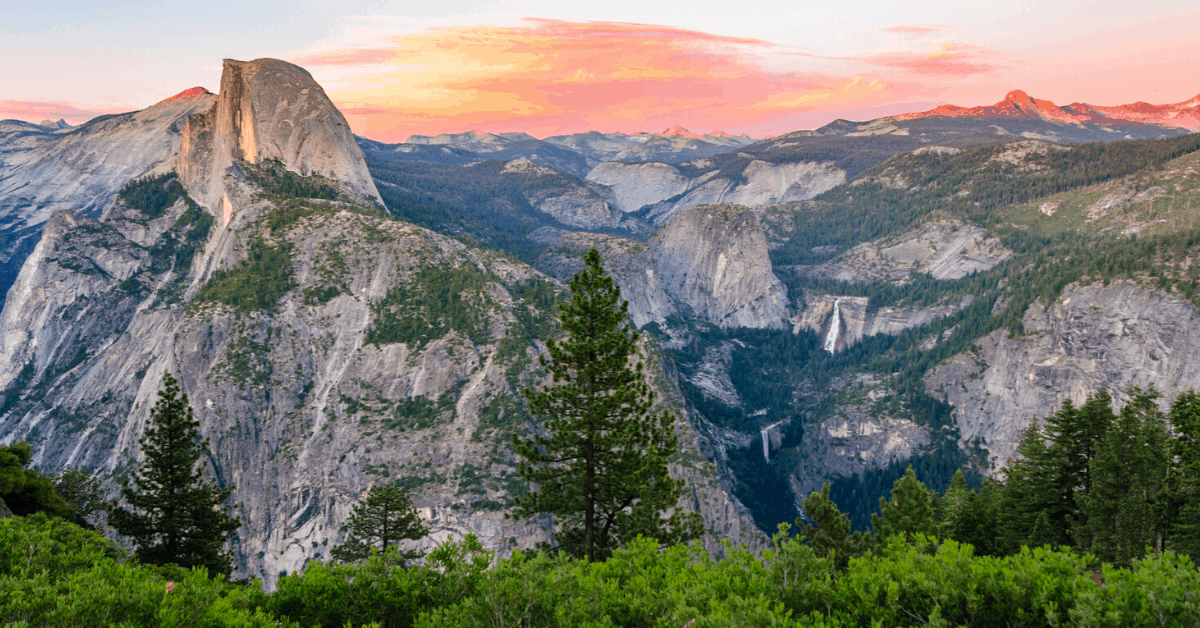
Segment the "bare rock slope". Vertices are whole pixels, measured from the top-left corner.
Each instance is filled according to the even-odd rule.
[[[23,262],[38,240],[42,226],[56,211],[69,210],[94,218],[113,202],[122,186],[131,179],[172,169],[181,141],[180,131],[188,115],[208,110],[217,98],[200,90],[190,95],[169,99],[141,111],[98,118],[78,127],[56,130],[45,128],[30,130],[28,125],[7,121],[0,123],[0,295],[6,294]]]
[[[614,236],[580,233],[559,235],[554,247],[540,258],[536,265],[562,280],[568,278],[580,268],[579,254],[594,246],[598,249],[630,305],[631,316],[638,327],[678,313],[724,327],[785,328],[789,307],[786,289],[772,271],[765,237],[756,212],[744,207],[726,204],[697,207],[675,216],[645,243]]]
[[[806,269],[810,275],[841,281],[864,282],[884,280],[905,281],[912,271],[929,274],[936,279],[960,279],[973,273],[987,270],[1012,257],[1013,253],[981,227],[959,221],[945,220],[929,223],[900,235],[860,244],[823,265]]]
[[[297,66],[275,59],[260,59],[248,62],[225,59],[218,102],[206,113],[188,118],[183,130],[184,139],[178,170],[184,183],[200,203],[213,208],[219,201],[225,172],[236,161],[242,160],[253,163],[277,159],[285,168],[304,175],[319,174],[341,181],[359,194],[380,200],[359,148],[345,119],[308,72]]]
[[[1200,350],[1200,319],[1194,307],[1182,299],[1125,282],[1108,285],[1070,286],[1052,303],[1031,305],[1024,317],[1025,336],[1009,338],[1007,331],[996,331],[977,342],[975,350],[955,356],[932,371],[926,378],[926,389],[954,406],[963,440],[981,439],[989,451],[995,468],[1003,467],[1014,454],[1022,432],[1034,418],[1050,416],[1066,398],[1078,403],[1100,388],[1108,389],[1120,405],[1131,386],[1158,388],[1167,404],[1180,392],[1200,387],[1200,364],[1194,359]]]

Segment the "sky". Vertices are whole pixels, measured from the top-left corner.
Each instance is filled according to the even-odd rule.
[[[141,109],[194,85],[218,89],[222,59],[280,58],[308,68],[360,136],[399,142],[414,134],[525,131],[537,137],[578,132],[657,132],[676,124],[697,132],[747,133],[755,138],[814,128],[838,118],[857,120],[928,109],[940,104],[990,105],[1015,88],[1058,104],[1115,105],[1141,101],[1167,105],[1200,95],[1200,6],[1195,1],[1005,0],[967,2],[946,0],[805,2],[796,0],[686,1],[608,0],[586,4],[542,0],[330,1],[136,0],[105,2],[63,0],[5,8],[0,38],[0,119],[85,121],[92,116]]]

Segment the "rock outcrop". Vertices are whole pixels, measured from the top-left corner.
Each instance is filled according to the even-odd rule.
[[[979,438],[990,453],[994,470],[1003,467],[1014,454],[1022,432],[1034,418],[1050,416],[1068,398],[1079,404],[1101,387],[1109,390],[1119,405],[1126,400],[1129,387],[1155,387],[1169,404],[1179,392],[1200,387],[1200,364],[1193,358],[1200,350],[1200,319],[1195,308],[1185,300],[1124,282],[1108,285],[1070,286],[1051,304],[1034,303],[1023,317],[1025,336],[1009,337],[1007,331],[996,331],[977,342],[974,350],[954,356],[927,375],[926,388],[931,394],[954,405],[964,443]]]
[[[930,223],[898,236],[884,238],[858,245],[821,266],[796,269],[811,275],[838,281],[863,282],[886,280],[905,282],[913,271],[929,274],[936,279],[959,279],[971,274],[987,270],[1012,257],[1014,253],[980,227],[959,221],[946,220]]]
[[[581,268],[580,254],[593,246],[600,251],[607,270],[613,275],[630,305],[631,316],[638,327],[678,313],[728,328],[736,327],[786,329],[789,306],[786,289],[772,271],[766,241],[756,213],[748,208],[732,205],[714,205],[694,208],[676,216],[644,243],[618,237],[579,233],[559,236],[554,242],[555,246],[538,260],[536,265],[564,281]]]
[[[757,159],[749,161],[736,180],[713,169],[691,178],[686,177],[675,167],[659,163],[642,163],[636,164],[602,163],[588,174],[588,180],[612,186],[620,209],[627,212],[637,211],[649,205],[645,217],[657,225],[664,224],[677,214],[692,207],[708,204],[727,203],[755,207],[768,204],[809,199],[846,181],[846,173],[830,164],[813,162],[771,163]]]
[[[606,162],[595,167],[588,175],[588,180],[607,186],[612,190],[618,208],[624,212],[634,212],[645,206],[654,204],[687,191],[691,186],[690,180],[680,173],[678,169],[667,164],[654,162],[640,163]]]
[[[26,257],[37,243],[43,224],[57,211],[68,210],[94,218],[113,202],[119,191],[129,180],[171,170],[181,142],[180,130],[188,115],[208,110],[215,101],[215,96],[202,92],[165,101],[141,111],[97,118],[80,126],[55,130],[13,121],[0,122],[0,295],[6,295]]]
[[[206,114],[189,117],[184,126],[182,147],[176,167],[185,186],[196,200],[211,209],[219,206],[226,171],[236,161],[255,163],[276,159],[287,169],[302,175],[319,174],[341,182],[360,195],[373,198],[382,204],[358,146],[344,117],[308,72],[294,65],[274,59],[260,59],[248,62],[225,59],[218,101]]]
[[[928,307],[869,307],[867,297],[853,297],[805,293],[803,308],[793,321],[794,331],[798,332],[803,329],[811,330],[826,339],[833,324],[834,304],[838,305],[838,324],[830,348],[834,351],[839,351],[858,342],[864,338],[879,334],[897,335],[908,329],[921,326],[954,313],[970,304],[973,300],[968,296],[958,303]]]
[[[693,208],[677,215],[657,231],[650,241],[658,274],[665,292],[685,308],[684,314],[725,327],[784,328],[789,303],[786,289],[772,271],[766,240],[756,214],[747,208],[735,205],[711,205]]]

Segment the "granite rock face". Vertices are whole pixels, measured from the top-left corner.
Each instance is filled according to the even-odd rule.
[[[1111,392],[1118,406],[1126,402],[1129,388],[1153,386],[1162,393],[1164,407],[1181,392],[1200,387],[1200,364],[1194,359],[1200,350],[1200,317],[1188,301],[1127,282],[1069,287],[1051,304],[1034,303],[1023,317],[1025,336],[1009,338],[1007,331],[996,331],[977,342],[974,349],[951,358],[928,374],[925,386],[930,393],[954,406],[964,442],[979,438],[990,452],[994,470],[1003,467],[1015,453],[1021,434],[1034,418],[1046,417],[1059,409],[1066,398],[1081,404],[1088,395],[1103,387]]]
[[[190,118],[193,140],[177,167],[192,173],[187,190],[218,201],[214,207],[192,206],[184,198],[153,220],[117,199],[97,221],[69,211],[56,212],[24,265],[0,316],[0,444],[26,439],[35,444],[34,465],[49,474],[71,465],[110,481],[125,476],[141,458],[139,442],[165,373],[176,374],[211,445],[211,470],[218,484],[233,487],[243,525],[232,548],[239,576],[259,576],[270,586],[281,571],[294,571],[341,543],[351,509],[373,484],[401,480],[432,530],[423,547],[471,532],[501,555],[549,538],[548,519],[509,520],[513,494],[525,488],[516,471],[510,436],[533,429],[518,392],[541,381],[536,359],[544,350],[543,338],[554,330],[552,302],[563,286],[530,267],[378,212],[373,187],[355,195],[355,180],[324,179],[344,186],[336,201],[266,194],[254,181],[277,159],[288,168],[362,161],[357,149],[330,156],[339,142],[295,141],[260,130],[283,127],[283,117],[260,124],[258,116],[283,110],[296,93],[253,87],[274,66],[289,77],[289,67],[257,62],[261,72],[243,82],[242,100],[222,94],[227,114]],[[717,535],[757,546],[763,538],[741,505],[721,486],[713,465],[698,454],[700,439],[684,416],[677,423],[685,453],[670,469],[691,488],[680,507],[697,509],[712,533],[703,543],[717,550]],[[654,387],[671,386],[649,341],[642,350]],[[305,131],[311,139],[338,137],[337,126],[330,132]],[[304,90],[300,78],[285,84]]]
[[[677,215],[655,233],[650,242],[655,258],[655,265],[664,289],[676,302],[684,306],[686,315],[725,327],[784,328],[789,303],[786,289],[772,271],[766,240],[756,214],[745,207],[725,204],[696,207]]]
[[[358,194],[373,198],[383,206],[359,148],[344,117],[308,72],[294,65],[274,59],[260,59],[248,62],[225,59],[217,104],[204,114],[188,117],[183,129],[183,142],[176,168],[185,186],[196,200],[206,207],[215,208],[220,203],[224,176],[236,160],[255,163],[276,159],[287,169],[302,175],[319,174],[340,181]]]
[[[673,166],[659,163],[601,163],[587,175],[589,180],[611,186],[621,211],[632,212],[646,207],[646,218],[657,225],[663,225],[678,213],[699,205],[725,203],[754,207],[768,204],[809,199],[844,182],[847,173],[829,164],[812,162],[776,163],[753,159],[742,169],[738,182],[713,167],[709,159],[690,162],[711,169],[689,178]]]
[[[38,240],[43,224],[57,211],[68,210],[95,218],[114,201],[119,191],[129,180],[171,170],[181,142],[180,131],[188,115],[208,110],[216,100],[215,96],[205,92],[175,99],[169,99],[141,111],[97,118],[80,126],[56,130],[12,121],[0,122],[0,296],[7,293],[24,261]]]
[[[789,306],[786,289],[772,271],[765,238],[756,212],[733,204],[695,207],[678,215],[661,228],[645,243],[618,237],[595,234],[560,234],[554,242],[555,246],[537,261],[535,265],[563,281],[582,268],[581,254],[593,246],[599,250],[606,267],[622,289],[622,297],[630,301],[630,313],[637,327],[677,314],[709,322],[722,327],[786,329]]]
[[[834,259],[819,266],[803,269],[808,274],[838,281],[863,282],[886,280],[905,282],[912,271],[928,274],[939,280],[959,279],[971,274],[987,270],[1012,257],[1014,253],[980,227],[959,221],[947,220],[929,223],[907,233],[858,245]]]

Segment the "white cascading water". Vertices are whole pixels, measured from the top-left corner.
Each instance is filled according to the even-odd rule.
[[[770,426],[761,430],[763,453],[765,462],[769,463],[769,432]]]
[[[832,318],[828,332],[824,342],[824,349],[831,354],[835,352],[836,343],[840,332],[840,298],[835,300],[833,311]]]

